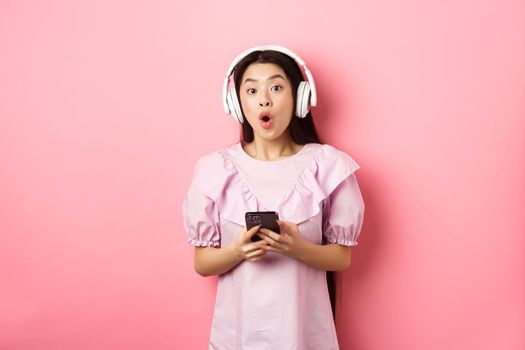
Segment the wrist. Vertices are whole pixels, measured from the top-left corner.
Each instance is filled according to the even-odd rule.
[[[235,246],[235,242],[232,242],[226,246],[226,249],[229,250],[230,254],[231,254],[235,261],[241,261],[242,259],[242,257],[238,250],[236,244]]]
[[[308,255],[309,255],[310,247],[313,243],[312,243],[307,240],[303,239],[301,242],[300,246],[299,244],[299,249],[297,250],[296,259],[302,262],[305,262]]]

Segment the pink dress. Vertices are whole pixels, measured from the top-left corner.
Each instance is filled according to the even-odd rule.
[[[350,156],[328,144],[309,143],[293,156],[281,160],[265,161],[255,159],[246,154],[240,142],[203,156],[197,161],[190,187],[183,203],[183,217],[189,243],[195,246],[208,246],[219,247],[229,244],[245,227],[245,211],[278,211],[279,219],[296,223],[303,238],[318,244],[334,243],[355,247],[362,226],[364,211],[364,203],[354,172],[360,167]],[[219,275],[215,306],[209,341],[209,349],[230,350],[271,350],[280,349],[293,350],[339,350],[326,280],[326,271],[314,268],[299,261],[275,252],[267,252],[263,258],[254,262],[244,260],[224,274]]]

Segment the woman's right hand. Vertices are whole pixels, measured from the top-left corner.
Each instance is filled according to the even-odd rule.
[[[244,260],[247,260],[253,262],[258,260],[262,258],[268,251],[261,247],[268,245],[268,244],[265,240],[261,240],[256,242],[251,242],[251,237],[257,233],[261,225],[259,225],[254,227],[249,230],[243,229],[240,233],[234,240],[232,244],[233,249],[236,255]]]

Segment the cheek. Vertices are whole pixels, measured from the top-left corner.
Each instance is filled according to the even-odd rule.
[[[242,103],[246,106],[247,109],[257,109],[258,105],[258,99],[253,97],[246,97],[248,98],[244,98]]]
[[[241,96],[240,99],[240,104],[243,109],[247,108],[248,107],[247,105],[247,101],[245,97],[243,96]]]
[[[289,96],[284,96],[279,102],[281,106],[281,110],[284,114],[289,115],[289,118],[286,118],[287,123],[293,116],[295,108],[293,100],[293,97]]]
[[[247,117],[248,118],[252,115],[255,108],[250,100],[251,99],[241,99],[240,105],[244,113]]]
[[[290,93],[289,95],[284,95],[280,97],[280,104],[285,108],[289,108],[287,109],[293,108],[294,103],[293,101],[293,97]]]

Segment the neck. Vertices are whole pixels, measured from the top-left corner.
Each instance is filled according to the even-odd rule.
[[[261,160],[276,160],[292,156],[300,150],[303,146],[295,144],[289,135],[283,134],[279,138],[272,140],[267,140],[255,135],[253,142],[249,143],[245,149],[248,154],[253,158]]]

